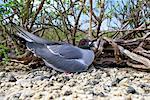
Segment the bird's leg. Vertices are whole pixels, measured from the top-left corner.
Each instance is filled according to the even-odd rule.
[[[69,77],[74,75],[73,74],[73,73],[68,72],[64,72],[65,76]]]
[[[64,72],[66,76],[67,75],[71,73],[68,72]]]

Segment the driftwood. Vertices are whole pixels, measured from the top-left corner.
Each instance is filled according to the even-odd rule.
[[[150,32],[147,32],[143,37],[130,39],[125,39],[121,38],[115,39],[114,40],[110,38],[104,37],[102,37],[98,40],[96,41],[99,41],[99,44],[103,44],[104,45],[99,45],[98,48],[97,52],[99,52],[98,55],[97,57],[96,55],[96,60],[98,64],[100,64],[107,63],[109,68],[109,64],[115,63],[113,64],[115,64],[114,68],[117,64],[121,64],[125,62],[127,66],[130,66],[134,68],[142,69],[146,70],[150,70]],[[131,34],[130,32],[129,34]]]

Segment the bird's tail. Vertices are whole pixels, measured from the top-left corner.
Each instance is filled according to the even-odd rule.
[[[35,42],[45,44],[43,43],[48,43],[50,42],[37,36],[31,33],[30,33],[21,27],[16,25],[17,24],[11,23],[14,28],[18,31],[17,34],[18,36],[24,39],[29,42]]]

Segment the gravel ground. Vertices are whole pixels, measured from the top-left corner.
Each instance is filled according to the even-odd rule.
[[[2,66],[1,65],[0,74],[0,100],[47,100],[51,99],[60,100],[82,100],[86,99],[87,100],[133,100],[150,100],[150,74],[147,72],[143,72],[130,68],[102,68],[96,69],[92,68],[85,72],[79,73],[74,73],[68,74],[64,73],[60,73],[53,70],[45,67],[31,68],[26,65],[19,64],[15,63],[12,63],[6,67]]]

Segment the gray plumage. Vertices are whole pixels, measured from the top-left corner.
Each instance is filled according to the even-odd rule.
[[[51,45],[56,44],[66,44],[63,42],[53,42],[55,41],[52,42],[45,39],[39,37],[23,29],[23,28],[12,23],[12,26],[18,31],[17,34],[19,36],[29,42],[33,42],[45,44],[53,44]]]
[[[24,30],[24,29],[18,26],[14,25],[13,25],[18,31],[20,33],[16,33],[22,38],[24,38],[27,42],[26,41],[26,46],[34,53],[39,57],[41,57],[45,63],[48,67],[52,67],[54,69],[58,71],[65,72],[79,72],[87,70],[89,66],[90,66],[94,59],[94,52],[92,50],[82,49],[77,47],[70,44],[58,42],[51,42],[41,38]]]

